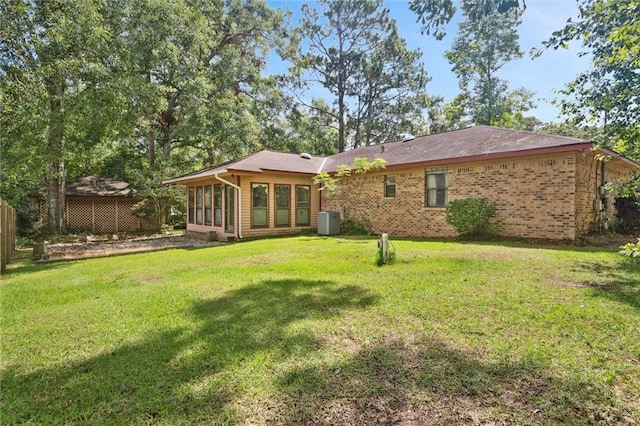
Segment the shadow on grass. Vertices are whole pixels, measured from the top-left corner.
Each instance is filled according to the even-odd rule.
[[[14,253],[11,263],[7,264],[7,269],[3,276],[17,275],[39,271],[57,269],[61,268],[64,265],[60,264],[49,263],[45,264],[34,261],[32,257],[33,251],[29,248],[25,249],[17,249]]]
[[[363,307],[374,303],[374,297],[367,291],[355,286],[341,287],[329,281],[280,280],[264,282],[230,291],[220,298],[197,301],[188,313],[194,317],[194,328],[159,331],[138,342],[119,346],[83,361],[58,360],[50,367],[26,375],[11,367],[4,371],[2,380],[3,394],[3,422],[9,424],[22,423],[45,424],[104,424],[185,423],[194,424],[233,423],[237,421],[234,403],[243,395],[244,379],[236,374],[245,364],[254,365],[257,359],[272,359],[276,362],[284,362],[294,353],[298,356],[318,350],[320,346],[312,332],[290,332],[289,326],[297,320],[330,318],[349,310]]]
[[[425,337],[412,344],[396,338],[373,342],[355,353],[345,361],[315,368],[293,369],[282,375],[278,384],[285,409],[275,415],[274,423],[297,424],[418,424],[439,425],[462,424],[625,424],[640,420],[640,413],[633,413],[612,395],[589,383],[568,380],[550,375],[543,365],[532,360],[495,362],[480,361],[477,356],[450,347],[438,339]]]
[[[623,261],[615,265],[606,264],[598,262],[580,262],[576,264],[577,269],[585,270],[594,273],[599,279],[583,283],[584,285],[592,288],[596,297],[604,297],[614,301],[627,304],[635,308],[640,310],[640,262],[637,262],[632,259],[624,259]]]

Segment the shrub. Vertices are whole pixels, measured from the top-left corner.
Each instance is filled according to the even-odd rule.
[[[619,221],[619,230],[622,232],[632,232],[640,229],[640,204],[635,197],[617,197],[614,204],[616,209],[616,216]]]
[[[352,218],[346,218],[341,221],[340,226],[340,230],[341,234],[350,235],[370,235],[370,224],[368,220],[364,219],[359,220]]]
[[[619,253],[625,256],[627,256],[633,258],[640,258],[640,238],[638,238],[636,243],[632,243],[630,242],[625,245],[620,247],[621,251]]]
[[[446,208],[446,220],[461,236],[470,236],[487,234],[489,231],[489,219],[495,215],[496,209],[494,204],[489,203],[486,198],[467,198],[451,201]]]

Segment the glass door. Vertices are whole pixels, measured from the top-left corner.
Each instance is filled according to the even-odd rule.
[[[225,185],[225,233],[234,234],[235,206],[235,192],[234,188],[228,185]]]

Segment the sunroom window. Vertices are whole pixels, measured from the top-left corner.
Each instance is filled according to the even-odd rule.
[[[252,227],[264,227],[268,226],[268,184],[258,183],[252,183]]]

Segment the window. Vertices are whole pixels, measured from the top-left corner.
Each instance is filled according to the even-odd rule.
[[[302,185],[296,185],[296,226],[309,225],[310,223],[310,186]]]
[[[268,226],[268,184],[256,183],[252,183],[252,227],[264,227]]]
[[[426,172],[426,197],[425,203],[426,207],[443,207],[447,205],[447,171],[437,171],[435,172]]]
[[[194,217],[195,211],[194,207],[195,197],[194,193],[195,189],[193,187],[189,187],[191,188],[188,188],[188,222],[190,223],[194,223]]]
[[[215,184],[213,187],[213,206],[214,222],[214,226],[222,226],[222,184]]]
[[[198,186],[197,188],[196,186],[196,198],[195,202],[196,212],[196,224],[202,225],[203,223],[203,188],[202,186]]]
[[[204,224],[211,227],[212,221],[212,187],[209,185],[204,187]]]
[[[384,184],[384,196],[387,197],[395,197],[396,191],[396,176],[394,175],[385,175]]]
[[[286,226],[290,225],[290,209],[291,185],[282,185],[276,184],[274,190],[275,188],[275,226]]]

